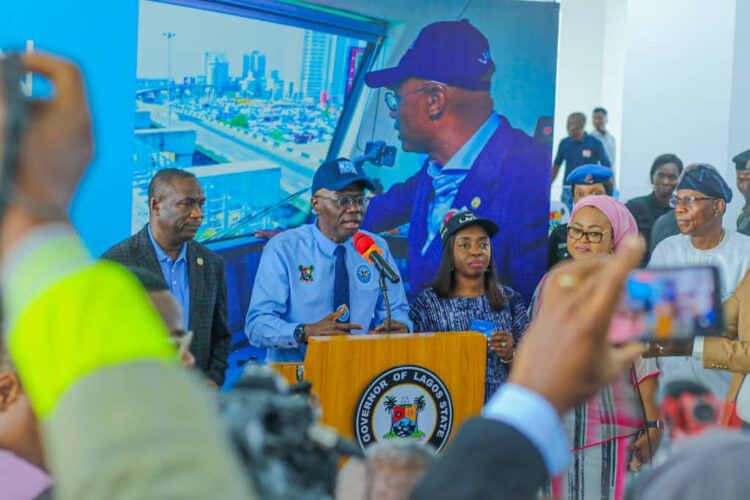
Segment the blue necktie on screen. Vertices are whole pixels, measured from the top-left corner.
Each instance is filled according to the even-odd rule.
[[[439,232],[442,221],[446,214],[451,209],[457,193],[460,186],[467,174],[467,170],[457,169],[448,169],[432,161],[428,168],[428,173],[433,177],[432,182],[434,193],[434,197],[430,205],[427,219],[428,237],[422,250],[423,256],[429,247],[433,239]]]
[[[335,249],[334,254],[336,258],[335,263],[334,294],[334,312],[342,305],[346,305],[347,309],[345,313],[337,320],[340,322],[348,322],[350,316],[349,305],[349,277],[346,262],[346,248],[342,245],[338,245]]]

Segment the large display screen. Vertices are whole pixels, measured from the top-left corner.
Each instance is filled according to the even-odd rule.
[[[148,222],[147,183],[158,169],[175,166],[195,172],[207,196],[205,221],[196,239],[215,242],[301,224],[309,214],[309,188],[314,171],[326,157],[368,42],[335,34],[190,7],[142,0],[140,4],[138,44],[132,232],[137,231]]]

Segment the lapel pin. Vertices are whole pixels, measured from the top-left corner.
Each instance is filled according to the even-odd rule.
[[[203,266],[204,262],[204,261],[202,257],[198,257],[196,260],[196,261],[199,266]]]

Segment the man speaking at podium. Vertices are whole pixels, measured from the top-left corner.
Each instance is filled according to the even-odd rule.
[[[373,182],[348,159],[340,158],[323,163],[315,173],[312,185],[312,210],[317,216],[314,222],[290,230],[273,237],[265,248],[259,264],[245,325],[245,332],[253,346],[268,348],[268,360],[273,361],[303,361],[309,337],[355,334],[385,331],[386,312],[385,303],[379,287],[379,275],[374,266],[357,252],[352,237],[359,231],[368,201],[365,189],[374,190]],[[408,333],[411,329],[407,301],[401,281],[397,284],[389,283],[388,290],[392,308],[391,333]],[[385,240],[366,232],[383,252],[382,256],[393,269],[397,269]]]

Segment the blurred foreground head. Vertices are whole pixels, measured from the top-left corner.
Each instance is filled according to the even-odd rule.
[[[4,349],[2,343],[2,337],[0,333],[0,449],[4,449],[43,469],[46,469],[43,453],[38,421],[33,411],[29,400],[23,388],[7,353]]]
[[[732,500],[746,499],[750,490],[750,476],[745,472],[747,460],[750,455],[750,435],[742,431],[712,430],[685,440],[675,447],[675,452],[665,463],[642,474],[627,493],[626,499],[635,500],[700,500],[711,499]]]
[[[351,458],[339,473],[336,490],[336,498],[342,500],[363,500],[368,499],[391,500],[407,500],[412,489],[422,478],[426,469],[436,459],[436,454],[431,447],[408,441],[395,440],[377,443],[366,449],[366,460]]]

